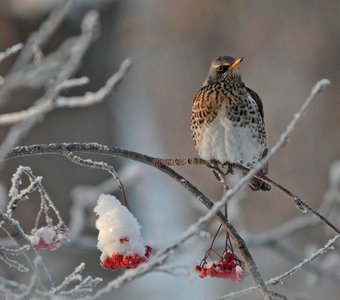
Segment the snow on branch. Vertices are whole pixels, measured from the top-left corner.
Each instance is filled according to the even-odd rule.
[[[20,51],[23,47],[23,44],[21,43],[19,43],[7,49],[3,52],[0,52],[0,63],[5,59],[10,56],[15,54]]]

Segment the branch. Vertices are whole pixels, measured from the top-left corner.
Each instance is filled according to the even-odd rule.
[[[91,106],[102,102],[107,96],[120,82],[126,74],[131,64],[131,59],[125,59],[121,64],[119,70],[110,77],[102,88],[95,92],[87,92],[84,96],[72,97],[60,97],[55,100],[37,104],[25,110],[17,112],[1,114],[0,117],[0,125],[10,125],[26,121],[31,118],[43,115],[48,113],[55,109],[64,108],[71,108]],[[68,87],[83,84],[88,81],[83,80],[79,82],[79,78],[78,81],[70,80],[61,83],[56,89],[59,91]]]
[[[2,229],[6,232],[8,236],[15,240],[19,247],[25,247],[30,246],[28,250],[22,253],[27,261],[38,277],[38,281],[42,289],[49,289],[53,284],[49,273],[46,267],[43,263],[41,258],[35,249],[31,245],[30,241],[23,231],[18,222],[0,211],[0,225]]]
[[[55,31],[59,26],[63,20],[73,4],[74,0],[66,0],[59,4],[58,8],[52,11],[52,12],[45,22],[42,23],[38,31],[31,34],[26,43],[23,50],[17,60],[11,71],[14,72],[26,65],[32,57],[34,53],[35,49],[40,48],[49,38]]]
[[[71,152],[66,149],[63,151],[63,155],[69,160],[74,163],[82,166],[85,167],[103,170],[106,171],[113,176],[114,179],[118,181],[120,189],[123,195],[124,201],[125,206],[128,207],[127,199],[124,186],[119,176],[115,170],[114,167],[104,162],[98,162],[88,159],[83,159],[78,156],[75,155]]]
[[[0,52],[0,63],[5,59],[10,56],[15,54],[23,48],[23,44],[19,43],[15,45],[14,45],[11,47],[7,49],[3,52]]]
[[[54,81],[46,91],[44,96],[37,100],[34,106],[40,106],[44,107],[43,111],[39,114],[35,114],[25,122],[21,124],[18,124],[12,127],[3,141],[0,148],[0,166],[8,150],[15,145],[37,122],[41,120],[44,114],[48,112],[48,108],[55,100],[59,94],[59,90],[58,88],[60,84],[71,77],[75,73],[79,66],[83,56],[94,38],[98,24],[98,14],[93,11],[89,11],[85,16],[81,25],[82,32],[75,43],[69,50],[69,59],[56,76]]]

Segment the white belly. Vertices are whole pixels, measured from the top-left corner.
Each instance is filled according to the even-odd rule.
[[[260,144],[258,140],[258,132],[255,126],[241,127],[233,125],[231,121],[226,118],[225,110],[222,110],[215,119],[209,126],[204,125],[201,129],[200,135],[196,145],[197,150],[200,157],[206,160],[214,159],[223,163],[227,161],[230,162],[239,163],[245,166],[252,167],[261,159],[266,146],[265,144]]]

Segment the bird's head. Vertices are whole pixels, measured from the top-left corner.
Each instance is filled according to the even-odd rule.
[[[228,56],[220,56],[212,61],[211,65],[209,69],[209,72],[205,81],[204,84],[205,85],[210,82],[219,81],[227,81],[228,79],[241,80],[241,79],[238,66],[242,61],[245,58],[240,58],[236,59],[232,57]]]

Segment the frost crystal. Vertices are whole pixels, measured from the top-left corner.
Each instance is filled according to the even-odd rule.
[[[98,200],[97,205],[93,211],[99,216],[96,222],[96,226],[99,231],[97,247],[102,253],[100,258],[101,260],[101,265],[105,268],[113,269],[124,268],[133,268],[137,266],[141,263],[147,261],[152,250],[150,246],[145,246],[143,239],[140,232],[141,227],[135,217],[130,213],[128,209],[119,202],[114,196],[103,194],[101,194]]]

